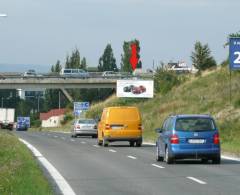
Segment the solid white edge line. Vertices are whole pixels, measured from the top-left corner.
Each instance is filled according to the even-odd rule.
[[[111,149],[109,149],[109,153],[110,152],[116,153],[118,151]]]
[[[232,157],[224,155],[221,155],[221,158],[228,160],[236,161],[240,162],[240,158]]]
[[[134,159],[138,159],[135,157],[130,155],[126,157],[129,157],[127,158]]]
[[[64,178],[52,164],[39,152],[36,148],[26,141],[20,138],[18,139],[25,144],[32,152],[33,154],[41,163],[48,171],[49,173],[52,177],[58,186],[61,191],[64,195],[76,195],[72,188],[70,186]]]
[[[165,167],[155,164],[151,164],[152,166],[162,169],[166,168]]]
[[[200,184],[204,184],[202,185],[206,184],[207,184],[207,183],[196,178],[192,177],[188,176],[190,177],[187,177],[187,178],[196,182]]]

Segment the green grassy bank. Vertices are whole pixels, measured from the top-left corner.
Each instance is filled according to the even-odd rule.
[[[16,136],[14,136],[11,132],[7,131],[2,131],[1,129],[0,134],[0,194],[3,195],[47,195],[53,194],[53,190],[48,182],[38,164],[34,158],[31,153],[26,147],[26,146],[19,141]]]

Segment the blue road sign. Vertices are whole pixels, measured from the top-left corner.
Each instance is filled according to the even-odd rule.
[[[88,110],[90,105],[89,102],[74,102],[74,112],[80,110]]]
[[[229,65],[231,70],[239,70],[240,68],[240,37],[238,38],[230,38],[229,41]]]

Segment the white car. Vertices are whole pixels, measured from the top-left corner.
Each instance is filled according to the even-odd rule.
[[[35,70],[31,69],[27,71],[23,74],[23,77],[36,77],[37,75]]]
[[[92,138],[96,138],[97,136],[97,122],[93,119],[78,119],[80,120],[76,120],[73,125],[72,133],[72,137],[76,137],[81,135],[86,136],[92,136]]]
[[[105,78],[110,78],[121,77],[121,73],[112,71],[106,71],[102,73],[102,77]]]

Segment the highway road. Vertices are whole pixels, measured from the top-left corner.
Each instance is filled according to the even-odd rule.
[[[180,194],[189,195],[227,195],[240,195],[240,162],[222,159],[222,165],[203,164],[198,161],[190,161],[178,162],[172,165],[168,165],[163,162],[155,162],[154,147],[149,145],[144,145],[140,148],[135,147],[131,148],[128,143],[113,143],[107,148],[96,146],[96,139],[84,137],[80,138],[71,138],[69,134],[44,132],[16,132],[16,135],[27,141],[39,150],[50,163],[52,163],[67,181],[76,194],[97,195],[172,195]]]

